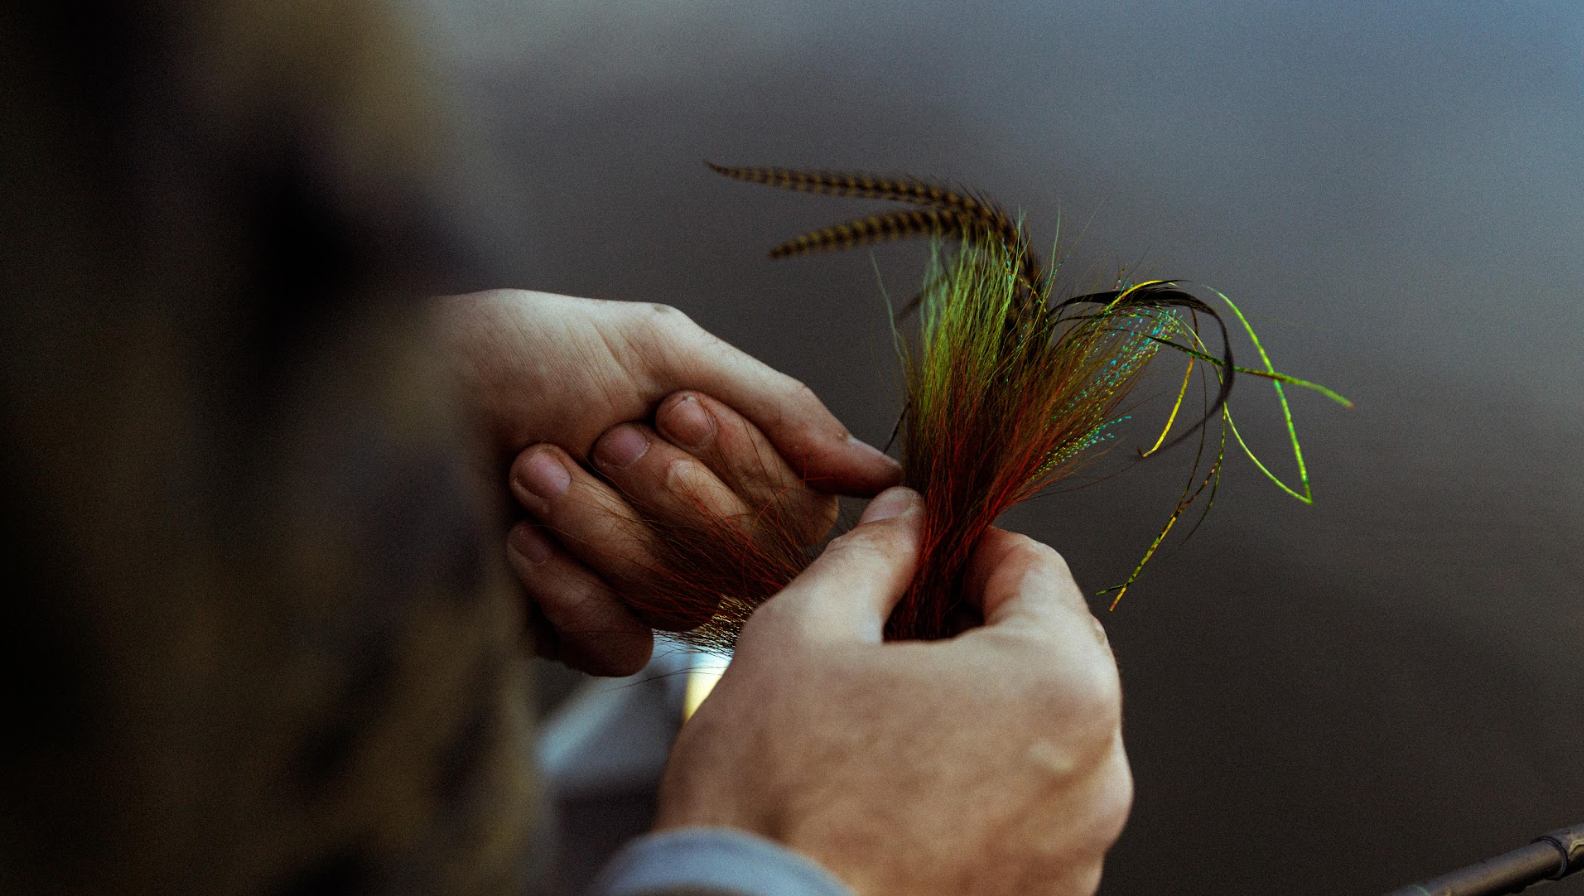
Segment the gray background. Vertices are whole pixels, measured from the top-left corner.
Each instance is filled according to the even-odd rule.
[[[1293,395],[1318,502],[1304,508],[1235,458],[1211,518],[1183,549],[1159,560],[1106,622],[1122,667],[1138,795],[1134,816],[1108,867],[1103,894],[1372,893],[1484,857],[1584,817],[1584,641],[1583,306],[1584,6],[1576,3],[1178,3],[1046,4],[641,2],[608,4],[425,0],[419,15],[456,90],[459,121],[479,149],[457,178],[479,233],[516,285],[580,295],[672,303],[727,340],[810,384],[859,436],[883,443],[899,410],[899,384],[875,268],[893,294],[914,291],[926,252],[917,245],[769,263],[764,250],[790,235],[873,207],[737,185],[710,174],[700,161],[903,171],[961,181],[1024,211],[1040,245],[1062,232],[1074,287],[1103,286],[1126,264],[1136,276],[1188,278],[1218,287],[1248,309],[1281,370],[1328,383],[1359,404],[1347,412],[1310,393]],[[1113,481],[1016,509],[1006,522],[1061,549],[1088,590],[1120,582],[1165,518],[1189,459],[1179,452]],[[1287,472],[1270,391],[1246,380],[1235,399],[1259,449]],[[1583,880],[1550,891],[1584,894]]]

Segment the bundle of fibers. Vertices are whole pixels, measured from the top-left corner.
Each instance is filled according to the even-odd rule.
[[[1113,428],[1129,415],[1131,393],[1163,348],[1187,362],[1176,401],[1147,458],[1190,439],[1198,442],[1188,480],[1168,520],[1125,584],[1111,590],[1120,598],[1189,506],[1204,498],[1207,513],[1221,472],[1228,432],[1244,447],[1226,404],[1238,373],[1263,377],[1275,386],[1299,470],[1301,492],[1282,482],[1249,451],[1260,470],[1306,504],[1313,499],[1282,384],[1313,388],[1346,405],[1348,401],[1319,385],[1275,372],[1246,319],[1231,301],[1215,293],[1243,326],[1259,352],[1264,369],[1235,366],[1226,326],[1217,310],[1175,281],[1148,281],[1053,302],[1054,284],[1016,222],[988,198],[921,180],[854,173],[709,166],[727,177],[799,191],[906,202],[916,207],[884,212],[799,236],[771,250],[772,258],[920,236],[935,239],[933,260],[920,295],[906,311],[917,316],[919,333],[912,340],[896,333],[908,397],[899,428],[905,483],[925,498],[925,516],[921,562],[912,584],[886,625],[889,640],[951,637],[978,616],[963,598],[964,571],[980,537],[1002,512],[1094,462],[1113,442]],[[813,558],[773,500],[742,519],[705,518],[693,527],[668,527],[658,576],[665,584],[641,611],[651,618],[709,619],[680,638],[702,649],[730,652],[738,632],[754,609],[790,582]],[[1196,370],[1201,372],[1202,413],[1169,440]],[[1204,321],[1219,329],[1219,352],[1199,338]],[[1220,439],[1209,439],[1206,423],[1220,419]]]

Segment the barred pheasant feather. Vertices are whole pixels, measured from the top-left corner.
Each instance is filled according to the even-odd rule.
[[[1129,397],[1163,349],[1186,362],[1177,396],[1155,441],[1141,459],[1193,439],[1196,445],[1185,487],[1162,528],[1124,584],[1108,590],[1119,600],[1186,512],[1201,500],[1207,513],[1223,468],[1229,434],[1266,476],[1300,501],[1313,502],[1308,477],[1283,385],[1308,387],[1350,407],[1350,402],[1321,385],[1276,372],[1241,310],[1223,295],[1207,289],[1242,327],[1260,356],[1259,368],[1235,365],[1227,326],[1219,310],[1179,281],[1155,280],[1054,300],[1055,284],[1018,223],[988,197],[921,179],[845,172],[708,166],[728,178],[806,193],[901,202],[920,207],[882,212],[804,234],[771,249],[773,259],[916,237],[933,238],[935,249],[920,298],[917,336],[898,338],[908,396],[899,428],[905,483],[923,495],[926,507],[921,565],[885,630],[891,639],[948,638],[974,617],[961,594],[966,565],[981,535],[1003,511],[1093,463],[1115,443],[1116,429],[1138,402]],[[664,575],[672,584],[659,611],[695,617],[715,608],[709,622],[683,637],[701,647],[729,652],[740,627],[757,605],[784,587],[811,560],[768,506],[751,521],[717,521],[689,531],[673,530]],[[1228,401],[1238,375],[1258,376],[1274,385],[1299,473],[1297,489],[1282,481],[1247,448],[1233,421]],[[1204,385],[1202,411],[1173,435],[1197,370]],[[1216,341],[1207,344],[1200,333],[1205,324],[1214,325]]]
[[[706,163],[710,168],[726,177],[790,190],[848,198],[894,200],[925,206],[924,210],[904,210],[878,214],[806,233],[769,250],[772,259],[818,251],[849,249],[878,242],[928,236],[939,238],[961,238],[993,235],[1009,247],[1015,247],[1020,281],[1034,291],[1044,278],[1039,258],[1010,217],[992,200],[964,191],[912,178],[887,178],[860,172],[803,171],[794,169],[729,167]]]

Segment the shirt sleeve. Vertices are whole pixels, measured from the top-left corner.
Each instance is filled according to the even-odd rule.
[[[680,891],[738,896],[855,896],[855,892],[814,861],[763,838],[735,829],[694,827],[646,835],[623,847],[601,873],[586,896],[656,896]]]

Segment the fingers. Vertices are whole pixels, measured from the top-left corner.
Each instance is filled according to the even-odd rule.
[[[564,549],[558,574],[529,582],[530,568],[515,564],[533,598],[566,603],[600,601],[622,603],[633,617],[667,631],[695,628],[713,613],[716,604],[688,591],[690,604],[682,607],[673,571],[664,568],[663,532],[673,528],[711,529],[724,521],[752,538],[764,527],[773,527],[778,540],[788,536],[803,544],[819,540],[835,520],[836,500],[808,489],[753,424],[707,396],[684,392],[665,402],[657,421],[675,440],[688,444],[686,451],[647,425],[623,424],[606,431],[591,448],[590,457],[603,482],[553,445],[534,446],[518,457],[511,470],[512,490],[536,521],[551,529]],[[560,618],[547,607],[546,616],[560,635]]]
[[[648,661],[654,645],[650,627],[633,615],[599,577],[568,555],[531,520],[515,525],[508,537],[508,562],[530,596],[529,624],[536,653],[590,673],[600,675],[629,675],[641,670]]]
[[[702,460],[673,445],[649,427],[639,424],[622,424],[609,430],[596,442],[592,452],[594,466],[624,498],[636,505],[646,524],[654,525],[681,524],[702,519],[740,521],[754,514],[754,507],[725,484]]]
[[[682,389],[701,390],[736,408],[760,428],[800,478],[826,493],[872,495],[901,480],[898,462],[853,438],[806,387],[709,334],[676,309],[654,304],[588,300],[527,291],[504,290],[450,299],[439,306],[465,399],[505,456],[538,442],[555,442],[582,459],[600,434],[615,422],[647,418],[665,396]]]
[[[641,580],[644,569],[655,566],[653,546],[635,512],[606,486],[555,446],[537,445],[519,455],[511,470],[510,481],[513,493],[534,518],[556,532],[559,540],[572,555],[605,571],[619,583]]]
[[[672,340],[671,350],[658,354],[658,376],[675,384],[671,388],[690,388],[708,393],[738,410],[759,427],[802,480],[827,493],[872,495],[902,480],[899,462],[852,436],[805,385],[769,367],[710,334],[678,314],[664,318],[668,332],[661,337]]]
[[[980,607],[987,625],[1065,623],[1073,617],[1092,619],[1086,603],[1065,562],[1056,551],[1025,536],[992,527],[985,532],[969,562],[965,584],[968,598]]]
[[[916,492],[898,486],[879,495],[866,509],[856,529],[834,541],[793,583],[772,599],[749,622],[742,637],[801,637],[824,641],[881,643],[886,619],[907,588],[918,563],[923,519],[923,502]]]
[[[536,586],[556,593],[556,598],[566,602],[589,600],[595,593],[615,603],[653,627],[668,630],[687,630],[707,619],[715,607],[673,607],[653,599],[656,573],[661,567],[652,530],[636,510],[609,486],[579,465],[557,446],[537,445],[521,453],[511,467],[510,482],[512,492],[537,522],[553,532],[567,559],[584,567],[580,576],[562,575]],[[718,483],[713,487],[701,486],[691,492],[698,501],[725,501],[731,497]],[[741,512],[740,506],[718,505],[713,509],[726,517]],[[682,471],[708,476],[702,466],[696,462]],[[603,590],[595,591],[584,584],[588,579],[603,583]],[[671,475],[673,487],[687,475]]]
[[[661,403],[656,415],[656,428],[670,441],[703,461],[711,471],[741,497],[755,516],[769,515],[774,523],[799,544],[813,544],[822,538],[835,522],[839,508],[834,497],[811,489],[798,473],[791,468],[757,426],[714,398],[690,390],[673,394]],[[627,495],[634,495],[622,482],[617,483]]]
[[[1044,708],[1049,716],[1082,719],[1082,728],[1098,737],[1109,737],[1120,724],[1120,685],[1115,663],[1102,624],[1091,614],[1063,559],[1053,549],[1020,535],[993,528],[986,532],[969,563],[965,584],[968,598],[982,606],[987,624],[958,636],[957,643],[972,648],[992,642],[1032,651],[1045,682],[1040,690],[1054,701]]]

